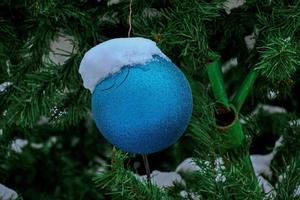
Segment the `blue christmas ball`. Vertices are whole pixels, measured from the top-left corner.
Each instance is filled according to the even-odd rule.
[[[178,67],[168,60],[155,55],[152,60],[144,64],[123,67],[120,71],[110,76],[96,85],[95,89],[92,95],[92,109],[93,117],[99,130],[108,141],[117,147],[127,152],[145,154],[157,152],[162,150],[175,143],[184,132],[188,125],[192,112],[192,96],[191,89],[187,80]]]

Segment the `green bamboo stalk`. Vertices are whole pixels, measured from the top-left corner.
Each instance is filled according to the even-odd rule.
[[[257,72],[253,70],[249,72],[245,80],[233,99],[233,104],[229,103],[225,89],[224,84],[223,76],[221,70],[221,65],[219,57],[215,57],[215,59],[211,62],[206,65],[210,82],[212,86],[213,93],[218,103],[220,103],[221,109],[225,108],[225,113],[230,114],[231,116],[228,117],[228,124],[224,124],[218,125],[216,122],[216,126],[219,130],[220,134],[222,134],[222,147],[217,148],[224,154],[239,147],[244,143],[245,138],[239,118],[239,112],[249,93],[253,86],[257,76]],[[246,158],[246,162],[244,164],[246,168],[247,173],[254,178],[256,178],[252,165],[249,154],[247,154],[245,158]],[[257,185],[254,185],[254,189],[258,187],[258,182]],[[235,118],[232,120],[232,114]]]
[[[224,136],[223,141],[224,146],[219,149],[223,149],[226,151],[230,149],[235,148],[239,146],[243,143],[244,139],[244,135],[238,118],[238,114],[234,106],[229,104],[229,101],[225,90],[223,76],[221,69],[221,65],[220,58],[219,56],[214,56],[212,61],[207,64],[206,65],[207,70],[209,79],[212,87],[213,95],[214,95],[217,102],[223,107],[227,110],[233,112],[234,116],[234,120],[229,124],[225,126],[224,125],[220,126],[217,125],[217,128],[222,132],[224,132]]]
[[[257,77],[257,73],[255,70],[251,70],[248,74],[246,78],[237,92],[232,101],[232,102],[235,107],[237,111],[238,112],[239,112],[246,99],[250,92],[252,88]]]
[[[229,108],[229,101],[224,87],[224,83],[223,76],[221,70],[221,63],[219,58],[218,58],[207,64],[206,65],[207,70],[209,79],[212,87],[213,93],[217,101],[218,102],[222,104],[227,108]]]
[[[233,105],[229,105],[229,110],[233,113],[235,117],[233,121],[229,124],[225,126],[221,126],[217,125],[216,126],[222,135],[222,143],[223,143],[222,147],[218,148],[223,152],[225,152],[232,149],[240,147],[243,143],[245,138],[239,119],[238,113],[237,113],[235,108]]]

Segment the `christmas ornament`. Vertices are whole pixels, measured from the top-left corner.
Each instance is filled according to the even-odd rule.
[[[99,130],[107,140],[117,147],[127,152],[146,154],[156,152],[164,149],[175,143],[185,130],[191,117],[192,109],[192,96],[190,87],[184,75],[160,50],[153,41],[142,38],[121,38],[110,40],[102,43],[89,50],[85,55],[80,65],[79,71],[84,81],[84,86],[92,92],[92,109],[93,117]]]

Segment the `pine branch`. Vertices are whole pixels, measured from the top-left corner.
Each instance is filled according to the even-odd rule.
[[[300,66],[299,53],[299,48],[293,38],[287,37],[289,38],[284,38],[280,37],[273,37],[269,38],[265,45],[259,48],[259,52],[261,56],[260,61],[256,65],[255,69],[259,71],[262,75],[269,79],[271,82],[276,83],[282,81],[287,81],[292,78],[292,76]]]
[[[124,154],[120,151],[114,151],[114,153],[111,167],[111,171],[102,173],[101,172],[96,175],[94,179],[95,184],[99,188],[104,189],[109,191],[107,194],[112,197],[112,199],[123,199],[142,200],[154,199],[170,200],[174,199],[165,193],[165,192],[154,185],[150,185],[145,182],[141,182],[134,176],[133,172],[129,170],[124,168],[124,161],[129,158],[128,154]]]
[[[174,1],[171,6],[165,9],[161,10],[157,16],[146,18],[146,19],[138,16],[134,17],[134,34],[152,38],[157,42],[164,52],[166,52],[170,57],[177,58],[183,58],[188,56],[196,61],[196,65],[200,66],[207,60],[208,54],[211,51],[208,44],[207,37],[208,30],[207,30],[206,26],[218,17],[220,8],[219,7],[220,1],[215,1],[208,3],[204,1],[188,1],[180,2]]]

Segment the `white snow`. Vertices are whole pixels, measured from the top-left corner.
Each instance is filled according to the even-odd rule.
[[[188,192],[184,190],[180,192],[180,196],[181,196],[186,199],[196,200],[200,200],[201,198],[201,196],[196,194],[197,193],[188,193]]]
[[[16,139],[12,142],[11,147],[11,149],[17,153],[21,153],[22,152],[22,148],[28,145],[28,140],[21,139],[17,138],[19,139]]]
[[[277,195],[275,189],[274,191],[274,187],[262,176],[258,176],[258,178],[257,176],[259,184],[266,195],[264,199],[274,199],[276,196]]]
[[[279,91],[277,90],[269,90],[269,92],[267,94],[268,99],[272,100],[276,99],[279,94]]]
[[[243,5],[246,1],[247,0],[228,0],[224,2],[223,7],[228,15],[229,14],[230,14],[232,9],[237,8]]]
[[[149,18],[154,17],[161,16],[161,14],[157,9],[153,8],[145,8],[143,12],[143,16],[147,17],[151,17]]]
[[[22,153],[24,147],[28,145],[30,147],[34,149],[40,149],[44,147],[49,148],[50,148],[57,143],[58,140],[56,136],[52,136],[44,143],[39,143],[29,142],[29,141],[24,139],[18,138],[12,141],[11,145],[11,149],[17,153]]]
[[[283,137],[281,136],[275,143],[272,153],[275,155],[277,153],[279,146],[280,148],[283,144]]]
[[[253,33],[244,37],[244,40],[247,46],[248,50],[250,50],[254,48],[256,41],[256,36],[254,31]]]
[[[215,161],[215,164],[216,168],[214,169],[219,170],[224,170],[225,169],[224,162],[223,158],[222,157],[218,157]]]
[[[153,55],[158,55],[164,58],[170,60],[161,51],[156,45],[156,43],[148,39],[137,37],[133,38],[118,38],[109,40],[98,45],[90,49],[84,56],[82,60],[79,68],[79,72],[83,80],[83,84],[85,88],[89,89],[92,93],[96,85],[101,81],[110,75],[119,71],[122,67],[127,66],[131,66],[139,64],[144,64],[148,62],[153,59]]]
[[[221,70],[222,68],[222,73],[224,73],[224,74],[228,72],[234,67],[236,67],[238,63],[237,58],[238,57],[233,57],[235,58],[232,58],[227,61],[223,64],[222,63],[222,67]]]
[[[205,167],[208,167],[208,168],[212,167],[210,163],[207,161],[205,161],[203,162],[205,166],[202,170],[196,163],[193,158],[188,158],[178,165],[175,171],[178,172],[182,171],[183,172],[192,172],[196,171],[205,172]],[[218,182],[224,182],[226,181],[226,177],[224,176],[222,172],[225,168],[223,159],[222,157],[218,157],[214,162],[215,170],[216,174],[215,181]]]
[[[195,162],[193,159],[194,158],[188,158],[186,159],[178,165],[175,171],[178,172],[182,171],[187,172],[199,171],[200,169],[200,168]]]
[[[175,172],[163,172],[156,170],[154,170],[151,174],[151,183],[157,186],[162,188],[165,187],[169,187],[174,185],[174,182],[183,182],[184,184],[183,180],[179,174]],[[140,180],[145,182],[147,180],[147,176],[146,175],[140,176],[136,175],[136,177]]]
[[[108,1],[107,2],[107,6],[110,6],[115,4],[119,4],[122,0],[110,0]]]
[[[56,64],[61,65],[65,63],[68,59],[70,55],[77,52],[77,47],[76,49],[75,41],[74,37],[61,33],[59,33],[57,38],[55,40],[51,41],[50,46],[51,51],[49,53],[49,57],[50,61]],[[44,56],[44,61],[46,61],[46,59]]]
[[[286,173],[285,171],[284,173],[279,175],[278,178],[278,182],[281,183],[285,178],[286,180],[287,175],[287,171],[291,170],[290,169],[290,165],[287,165],[286,169]],[[276,186],[278,186],[278,183],[276,183]]]
[[[273,158],[274,157],[272,153],[265,155],[252,155],[250,156],[251,160],[256,176],[263,175],[271,179],[272,175],[272,172],[270,168],[270,165]]]
[[[10,82],[2,82],[4,83],[0,84],[0,92],[4,92],[6,89],[8,87],[13,84]]]
[[[270,166],[271,162],[276,154],[278,150],[279,147],[282,146],[283,137],[281,136],[276,142],[272,152],[268,154],[264,155],[251,155],[250,157],[256,176],[263,175],[269,178],[270,180],[272,177],[272,172]]]
[[[285,113],[287,112],[286,109],[278,106],[264,105],[261,106],[261,107],[263,111],[267,112],[271,114],[280,113]]]
[[[47,144],[49,147],[50,147],[57,143],[58,139],[57,140],[57,136],[52,136],[48,139]]]
[[[225,182],[226,181],[226,177],[220,173],[217,173],[216,178],[215,176],[215,181],[218,182]]]
[[[278,150],[279,147],[283,145],[282,143],[283,141],[283,137],[281,136],[276,142],[275,144],[272,152],[266,155],[251,155],[250,157],[252,164],[254,170],[260,185],[263,190],[266,194],[266,198],[269,199],[274,199],[276,196],[276,192],[273,187],[263,176],[267,177],[269,179],[273,178],[272,177],[272,171],[270,167],[271,162],[276,154]]]
[[[11,65],[11,61],[10,60],[6,60],[6,62],[7,70],[6,70],[8,75],[11,76],[10,69]]]
[[[35,149],[39,149],[43,148],[44,145],[41,143],[32,143],[30,144],[31,148]]]
[[[226,177],[224,176],[222,172],[225,168],[224,163],[224,161],[222,157],[218,157],[215,161],[215,168],[216,174],[215,181],[218,182],[224,182],[226,181]]]
[[[6,116],[7,112],[7,110],[4,110],[2,114],[4,116]]]
[[[246,116],[245,119],[243,119],[241,116],[240,121],[240,123],[243,124],[247,124],[247,122],[245,120],[246,119],[248,118]]]
[[[15,191],[11,189],[0,183],[0,199],[3,200],[13,200],[17,199],[18,195]]]
[[[289,121],[289,125],[292,126],[300,126],[300,119],[296,119],[298,120],[293,120]]]
[[[265,104],[258,104],[254,111],[249,115],[253,116],[256,115],[261,111],[263,111],[270,114],[280,114],[287,113],[287,110],[286,109],[282,107],[276,106]]]
[[[293,196],[295,197],[299,197],[300,195],[300,185],[299,185],[295,188]]]

